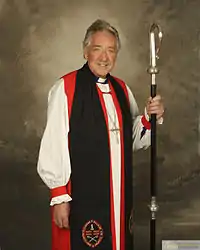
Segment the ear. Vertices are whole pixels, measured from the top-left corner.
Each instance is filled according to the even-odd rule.
[[[86,59],[87,61],[88,57],[88,53],[87,48],[84,48],[83,53],[84,59]]]

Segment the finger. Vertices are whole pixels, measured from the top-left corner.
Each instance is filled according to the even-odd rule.
[[[66,217],[65,217],[62,222],[63,228],[69,229],[69,219]]]
[[[164,110],[164,106],[160,104],[155,104],[151,103],[153,104],[149,105],[148,109],[151,110],[157,110],[163,112]]]
[[[57,213],[54,213],[54,221],[56,225],[60,228],[64,227],[63,226],[62,219],[61,215],[60,217]]]
[[[62,220],[56,219],[54,221],[56,225],[60,228],[62,228],[63,227]]]
[[[160,95],[156,95],[153,99],[152,97],[152,102],[159,101],[163,100],[162,99]]]
[[[163,106],[163,104],[161,100],[157,99],[155,100],[154,100],[148,105],[156,105]]]
[[[156,106],[153,106],[149,107],[149,112],[156,112],[161,113],[165,110],[163,108],[159,106],[160,107]]]
[[[162,116],[164,112],[159,110],[155,110],[157,109],[149,111],[149,112],[150,115],[154,114],[161,115]]]
[[[160,111],[161,111],[161,112],[165,109],[159,105],[152,105],[147,109],[150,111],[156,111],[154,110]]]

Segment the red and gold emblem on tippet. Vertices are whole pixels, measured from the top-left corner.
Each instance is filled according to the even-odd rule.
[[[94,248],[100,244],[103,238],[103,231],[102,227],[98,222],[94,220],[89,220],[83,227],[82,232],[82,236],[83,240],[89,247]]]

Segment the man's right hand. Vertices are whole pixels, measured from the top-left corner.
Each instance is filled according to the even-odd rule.
[[[53,211],[54,220],[55,224],[60,228],[64,228],[69,229],[69,218],[70,210],[70,206],[69,202],[65,202],[67,203],[63,203],[54,205],[54,213]]]

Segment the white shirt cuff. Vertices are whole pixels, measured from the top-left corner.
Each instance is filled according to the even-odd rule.
[[[68,202],[72,200],[72,199],[68,194],[64,194],[64,195],[57,196],[51,199],[50,206],[51,206],[63,203],[64,202]]]
[[[164,121],[163,117],[161,117],[158,121],[157,119],[157,123],[160,125],[162,125]]]
[[[148,116],[146,106],[144,111],[145,119],[148,121],[150,121],[149,114]]]

